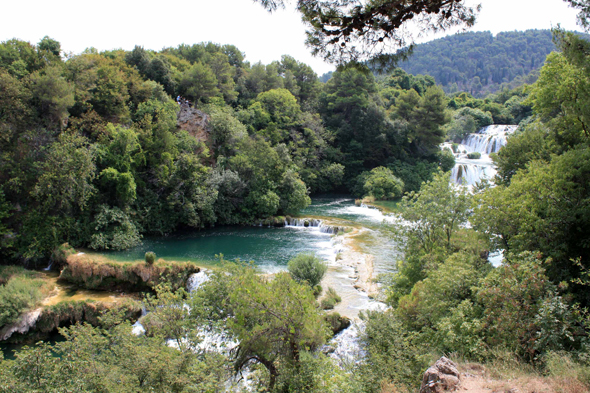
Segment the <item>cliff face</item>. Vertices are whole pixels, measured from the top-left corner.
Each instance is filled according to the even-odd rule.
[[[207,143],[209,139],[210,130],[209,125],[209,116],[205,113],[195,108],[192,108],[186,105],[181,105],[181,108],[177,116],[177,124],[180,129],[186,131],[199,141]]]

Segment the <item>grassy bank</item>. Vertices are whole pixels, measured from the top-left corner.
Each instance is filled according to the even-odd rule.
[[[0,266],[0,327],[10,324],[16,321],[21,314],[37,307],[53,288],[51,284],[45,280],[43,274],[38,272],[25,270],[24,268],[16,266]]]
[[[160,259],[151,265],[143,261],[129,262],[114,262],[103,257],[84,254],[76,254],[67,257],[65,266],[60,275],[60,279],[74,284],[82,288],[94,290],[121,290],[135,292],[150,290],[162,282],[168,282],[175,289],[185,286],[189,276],[201,270],[193,262],[183,262],[167,261]]]

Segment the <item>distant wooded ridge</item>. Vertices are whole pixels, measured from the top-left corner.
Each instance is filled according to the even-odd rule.
[[[398,65],[405,71],[415,75],[421,74],[433,76],[447,93],[466,91],[478,97],[482,97],[506,87],[514,88],[526,83],[533,83],[538,77],[538,71],[544,63],[547,55],[556,50],[551,30],[527,30],[498,33],[495,37],[491,32],[469,32],[448,36],[415,46],[413,53],[407,60]]]
[[[490,32],[469,32],[448,36],[415,46],[413,52],[406,61],[400,62],[399,67],[413,75],[430,75],[436,79],[436,83],[442,86],[446,93],[453,93],[459,91],[466,91],[477,97],[482,97],[506,87],[511,89],[527,83],[534,83],[538,77],[538,71],[544,63],[547,55],[556,50],[551,30],[528,30],[497,33],[496,37]],[[324,82],[330,77],[328,73],[319,78]]]

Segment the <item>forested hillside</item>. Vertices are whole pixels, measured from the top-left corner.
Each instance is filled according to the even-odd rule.
[[[127,52],[122,50],[99,52],[93,49],[63,59],[60,43],[46,36],[36,45],[14,39],[0,44],[0,219],[1,253],[5,260],[29,264],[46,260],[60,243],[99,249],[124,249],[136,245],[144,234],[167,234],[183,228],[199,229],[213,225],[248,224],[270,216],[294,214],[310,203],[309,194],[334,190],[351,191],[363,197],[370,171],[377,166],[390,166],[384,174],[398,193],[415,190],[437,170],[444,155],[437,146],[444,140],[443,126],[449,119],[446,113],[447,98],[431,79],[408,77],[414,82],[403,86],[390,79],[378,84],[372,75],[352,70],[337,73],[324,85],[310,67],[288,56],[267,65],[249,63],[235,46],[206,43],[168,48],[156,53],[139,47]],[[208,138],[198,139],[177,127],[178,95],[206,114]],[[453,164],[447,153],[444,170]]]
[[[469,32],[445,37],[415,46],[413,53],[407,60],[398,65],[411,75],[423,74],[433,76],[438,84],[442,85],[446,93],[465,91],[479,97],[498,91],[504,85],[512,88],[527,83],[533,83],[538,76],[537,72],[543,64],[547,55],[556,48],[552,40],[551,30],[528,30],[499,33],[495,36],[489,32]]]

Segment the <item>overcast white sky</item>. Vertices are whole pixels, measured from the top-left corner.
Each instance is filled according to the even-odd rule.
[[[81,53],[86,47],[94,47],[100,50],[120,48],[130,50],[136,45],[155,50],[178,45],[182,43],[190,44],[206,41],[235,45],[246,54],[246,59],[252,63],[260,61],[267,64],[274,60],[280,60],[281,55],[288,54],[312,66],[319,75],[331,70],[333,66],[311,56],[304,44],[304,27],[294,8],[270,14],[250,0],[180,0],[168,2],[149,0],[106,0],[98,1],[62,0],[28,0],[5,2],[2,6],[3,17],[0,26],[0,41],[16,38],[36,43],[46,35],[59,41],[66,52]],[[576,12],[560,0],[467,0],[473,3],[481,3],[483,7],[477,24],[472,30],[497,32],[518,30],[551,28],[559,23],[566,29],[579,30],[575,22]]]

